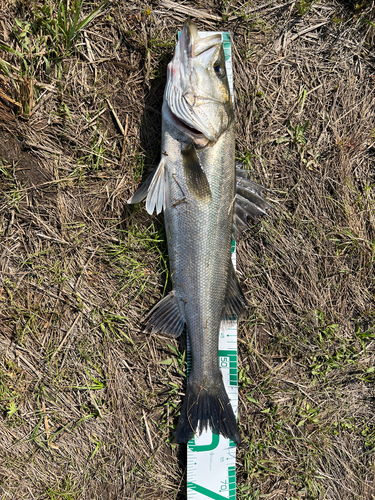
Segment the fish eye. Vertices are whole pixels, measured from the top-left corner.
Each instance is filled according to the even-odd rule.
[[[226,74],[225,67],[224,67],[220,64],[215,64],[214,66],[214,70],[216,74],[219,78],[223,78]]]

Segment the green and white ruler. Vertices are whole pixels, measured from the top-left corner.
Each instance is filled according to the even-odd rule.
[[[221,500],[225,499],[236,500],[236,478],[235,473],[236,447],[235,443],[208,430],[200,436],[196,435],[188,442],[187,455],[187,500],[205,500],[210,499]],[[237,323],[234,319],[221,327],[219,342],[219,363],[222,371],[224,383],[235,414],[237,417],[238,402],[237,357]],[[221,31],[225,56],[226,69],[233,102],[234,104],[232,61],[230,33]],[[232,241],[232,257],[234,268],[236,263],[235,242]],[[190,371],[191,355],[188,341],[188,372]],[[213,32],[199,32],[199,36],[202,37],[214,34]]]

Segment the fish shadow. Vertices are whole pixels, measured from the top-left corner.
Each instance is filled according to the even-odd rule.
[[[140,134],[140,139],[143,161],[141,167],[140,175],[141,179],[139,186],[149,177],[159,164],[161,153],[162,129],[162,109],[164,90],[166,83],[167,65],[173,54],[169,58],[165,58],[156,70],[160,77],[150,81],[149,86],[149,90],[145,99],[144,110],[141,121]],[[183,479],[180,484],[176,493],[176,500],[185,500],[187,497],[186,489],[187,445],[183,444],[178,446],[177,456],[178,466],[183,473]],[[158,275],[159,286],[159,290],[165,290],[165,296],[171,291],[172,287],[171,281],[169,278],[169,271],[163,271]],[[155,229],[163,234],[164,226],[164,219],[163,214],[155,215],[155,213],[150,216],[146,214],[150,221],[154,223]],[[167,242],[165,237],[160,237],[159,249],[165,259],[169,264]],[[134,205],[126,205],[123,219],[130,219],[140,209]],[[178,349],[182,354],[186,349],[186,331],[184,330],[183,334],[177,339]],[[152,296],[154,304],[162,298],[159,291],[155,290],[155,292]],[[144,317],[140,326],[143,330],[147,323]],[[183,386],[182,391],[186,391],[186,377],[183,381]],[[173,422],[176,426],[179,417],[174,417]],[[172,355],[167,349],[167,340],[165,353],[169,356]],[[144,215],[141,220],[146,220]],[[154,306],[150,304],[150,310]]]

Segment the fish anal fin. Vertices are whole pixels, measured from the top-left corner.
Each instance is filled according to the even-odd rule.
[[[144,331],[151,331],[151,333],[155,333],[166,334],[176,339],[181,334],[184,328],[185,322],[184,318],[181,315],[176,296],[173,290],[158,303],[154,307],[148,314],[148,321]]]
[[[186,184],[191,194],[197,198],[198,200],[207,202],[212,200],[211,190],[206,175],[201,166],[194,145],[190,144],[180,151],[181,152],[183,163],[183,169],[186,181]]]
[[[224,310],[224,319],[229,317],[230,319],[234,316],[239,317],[242,313],[247,307],[247,301],[240,284],[234,268],[231,262],[229,270],[228,285],[227,289],[226,302]]]
[[[147,179],[127,202],[129,204],[134,204],[139,202],[146,198],[146,210],[151,215],[156,208],[156,214],[160,214],[161,210],[166,208],[169,190],[169,178],[166,171],[165,165],[163,160],[161,160],[157,168],[151,176]]]

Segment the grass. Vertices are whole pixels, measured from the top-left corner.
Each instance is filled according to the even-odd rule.
[[[143,333],[144,316],[171,287],[162,217],[150,217],[142,206],[131,207],[125,202],[160,159],[161,108],[166,71],[183,18],[161,6],[91,2],[33,2],[4,4],[0,56],[0,244],[0,498],[75,499],[185,499],[186,457],[184,447],[174,444],[173,438],[185,386],[186,362],[185,338],[177,341]],[[239,325],[240,430],[244,440],[237,454],[237,498],[242,499],[374,499],[375,422],[373,412],[375,313],[374,280],[374,83],[371,53],[374,36],[373,1],[354,4],[335,2],[298,2],[279,7],[275,4],[226,2],[222,11],[215,3],[205,8],[224,17],[223,23],[199,20],[200,30],[220,29],[234,31],[234,68],[237,118],[236,155],[256,181],[273,190],[268,196],[276,208],[267,218],[254,225],[238,245],[237,264],[241,283],[249,302],[249,312]]]
[[[28,118],[42,91],[37,82],[40,75],[50,76],[53,69],[55,78],[61,80],[63,72],[63,60],[69,57],[74,49],[79,35],[102,11],[105,6],[106,2],[102,3],[86,17],[80,21],[83,4],[83,0],[78,0],[70,4],[65,0],[59,2],[41,5],[36,2],[27,19],[21,19],[15,18],[13,27],[14,47],[2,42],[0,47],[4,52],[14,56],[17,61],[17,65],[10,65],[8,61],[1,59],[0,66],[11,87],[10,82],[14,85],[10,95],[6,96],[7,101],[17,104],[17,110],[24,118]],[[66,105],[62,103],[68,112]]]

